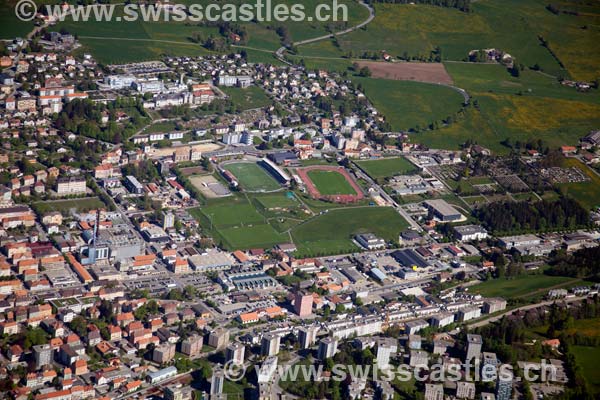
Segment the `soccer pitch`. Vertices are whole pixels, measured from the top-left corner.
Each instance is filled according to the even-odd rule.
[[[321,195],[353,195],[357,194],[345,177],[336,171],[312,170],[307,173],[310,178]]]
[[[280,186],[276,179],[270,175],[267,171],[254,162],[240,162],[238,163],[234,163],[223,165],[223,169],[224,169],[230,172],[237,178],[242,189],[250,192],[271,191],[278,190]]]

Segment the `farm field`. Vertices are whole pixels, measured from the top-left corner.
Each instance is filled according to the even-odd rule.
[[[397,175],[416,173],[417,168],[409,161],[403,157],[396,157],[394,158],[387,158],[375,160],[357,161],[356,164],[360,166],[371,178],[376,179],[390,177]]]
[[[443,120],[460,110],[464,100],[461,94],[450,88],[433,84],[405,81],[354,77],[353,81],[362,85],[366,96],[381,113],[385,115],[393,130],[398,131],[427,127],[430,123]]]
[[[514,142],[540,139],[548,146],[555,148],[566,144],[575,145],[581,137],[600,124],[600,105],[590,102],[541,97],[518,96],[490,93],[479,93],[476,98],[479,109],[471,106],[462,118],[449,126],[437,130],[422,132],[414,135],[414,140],[434,148],[456,149],[469,138],[499,154],[506,154],[511,150],[500,143],[507,138]]]
[[[352,243],[353,236],[359,233],[373,233],[389,241],[397,241],[399,233],[408,227],[408,223],[393,209],[388,207],[355,207],[347,209],[334,209],[313,218],[293,229],[291,233],[300,255],[307,255],[331,254],[357,251],[358,247]]]
[[[451,85],[453,84],[452,78],[445,69],[444,64],[438,63],[397,62],[397,63],[366,61],[357,61],[359,67],[368,67],[372,74],[373,78],[414,81],[429,83],[439,83]]]
[[[193,25],[189,25],[182,22],[144,22],[140,20],[126,23],[115,21],[98,21],[76,22],[68,19],[52,28],[57,31],[64,29],[70,33],[78,35],[82,47],[78,52],[89,52],[100,62],[107,64],[140,61],[158,59],[165,55],[175,56],[188,55],[203,55],[211,53],[197,43],[192,42],[191,38],[198,35],[206,37],[212,34],[218,36],[218,28]],[[123,16],[122,7],[116,7],[115,16]]]
[[[75,22],[68,19],[54,26],[53,30],[65,29],[71,33],[78,35],[83,46],[82,51],[91,53],[102,63],[119,63],[157,59],[164,55],[178,56],[183,55],[201,55],[211,53],[196,42],[199,38],[201,42],[211,35],[220,36],[217,26],[209,26],[198,23],[167,21],[147,22],[139,21],[123,23],[119,21],[103,21]],[[292,41],[297,41],[327,34],[329,29],[335,31],[344,29],[365,19],[368,15],[367,9],[353,0],[339,1],[348,8],[348,22],[286,21],[285,25]],[[281,46],[280,38],[272,27],[270,22],[259,23],[249,22],[242,22],[248,33],[248,47],[273,51]],[[4,37],[12,37],[17,33],[24,34],[31,29],[31,24],[18,24],[15,18],[2,17],[7,21],[6,27],[0,30]],[[312,15],[318,0],[303,0],[307,15]],[[197,1],[183,0],[182,5],[195,3],[205,6],[211,2],[205,0]],[[117,7],[114,16],[123,16],[122,7]],[[261,57],[256,51],[250,55],[254,62]],[[291,0],[274,1],[273,5],[279,3],[294,4]],[[6,13],[12,17],[14,13],[11,7]],[[234,1],[230,4],[243,4],[243,1]],[[119,46],[119,51],[115,51],[115,45]],[[27,25],[26,29],[21,27]]]
[[[16,37],[23,37],[34,28],[33,23],[20,21],[15,14],[14,7],[17,1],[3,1],[0,5],[0,38],[5,39],[10,39]]]
[[[106,208],[106,205],[97,197],[89,197],[87,198],[70,199],[60,200],[53,200],[33,203],[32,206],[35,211],[41,214],[53,211],[58,211],[65,215],[69,213],[71,209],[78,211],[87,211],[102,208]]]
[[[272,104],[272,102],[261,88],[253,85],[247,88],[227,87],[221,88],[229,97],[236,106],[239,111],[243,111],[251,109],[266,107]]]
[[[344,195],[346,194],[353,195],[357,193],[343,175],[335,171],[315,170],[307,171],[309,177],[315,185],[321,195]]]
[[[240,186],[247,191],[271,191],[279,189],[280,187],[279,183],[265,170],[256,163],[250,162],[240,162],[238,163],[234,163],[223,165],[224,169],[231,172],[239,181]]]
[[[575,89],[561,84],[558,80],[553,77],[540,72],[529,70],[522,71],[518,77],[511,75],[507,68],[498,64],[471,63],[455,62],[445,62],[444,66],[454,81],[455,85],[464,89],[476,97],[478,93],[489,93],[524,96],[529,97],[547,97],[566,100],[573,100],[600,104],[600,96],[595,92],[579,92]]]
[[[455,9],[425,5],[375,4],[376,18],[367,28],[338,38],[340,54],[388,51],[390,55],[427,56],[438,46],[445,60],[464,60],[471,49],[496,48],[509,53],[526,66],[539,65],[545,72],[555,75],[572,75],[574,79],[591,80],[598,76],[598,55],[590,56],[600,35],[600,29],[591,28],[582,33],[583,26],[598,26],[598,6],[593,6],[580,15],[554,14],[545,8],[546,4],[535,0],[483,0],[471,3],[472,12],[465,13]],[[548,42],[548,47],[554,51],[567,70],[563,69],[560,64],[541,43],[540,36]],[[578,8],[580,4],[574,3],[563,8]]]

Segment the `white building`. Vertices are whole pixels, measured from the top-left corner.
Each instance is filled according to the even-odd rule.
[[[454,232],[455,236],[458,241],[466,241],[483,240],[488,237],[488,233],[486,229],[479,225],[467,225],[461,226],[454,227]]]
[[[316,338],[319,328],[316,326],[312,326],[308,327],[303,327],[299,328],[298,333],[298,339],[301,349],[307,349],[313,346],[316,340]]]
[[[280,343],[280,336],[275,334],[267,333],[269,334],[264,335],[261,341],[261,354],[265,356],[274,356],[279,353]]]
[[[322,339],[319,344],[318,353],[317,357],[321,360],[332,357],[337,353],[338,342],[335,338],[331,337],[327,337]]]
[[[388,339],[383,339],[378,343],[376,359],[377,359],[377,366],[380,368],[384,368],[388,366],[391,356],[397,352],[397,343],[395,338],[390,338]]]
[[[271,381],[277,369],[278,360],[276,356],[271,356],[266,359],[262,364],[257,375],[257,379],[258,383],[267,383]]]
[[[481,309],[478,307],[470,307],[459,310],[457,315],[457,319],[459,322],[463,322],[478,318],[481,316]]]
[[[237,364],[243,364],[245,356],[245,345],[236,342],[229,345],[226,349],[226,362],[231,362]]]
[[[431,319],[431,326],[435,327],[436,328],[441,328],[451,324],[454,322],[454,314],[450,313],[444,313],[433,316]]]

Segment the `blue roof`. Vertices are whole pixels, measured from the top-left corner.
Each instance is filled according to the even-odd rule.
[[[382,280],[387,279],[387,275],[384,273],[378,268],[373,268],[372,267],[371,272],[377,279]]]

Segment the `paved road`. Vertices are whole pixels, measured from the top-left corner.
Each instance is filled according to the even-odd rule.
[[[331,38],[335,36],[339,36],[347,34],[359,29],[365,26],[373,20],[375,16],[375,12],[373,7],[361,1],[359,4],[368,9],[369,15],[367,19],[357,25],[351,27],[347,29],[337,32],[321,36],[292,43],[292,46],[298,46],[324,40]],[[275,56],[282,61],[289,64],[283,57],[284,52],[286,51],[286,47],[282,46],[275,52]]]
[[[423,230],[419,224],[403,209],[399,205],[392,197],[388,194],[365,172],[361,169],[359,165],[353,162],[353,164],[356,168],[355,167],[355,171],[358,177],[366,181],[370,186],[375,188],[378,190],[378,194],[394,208],[411,226],[414,229],[418,232],[423,232]]]
[[[525,311],[545,306],[551,305],[556,302],[561,302],[570,303],[580,301],[586,298],[588,296],[582,296],[580,297],[574,297],[565,299],[555,300],[549,300],[512,309],[498,315],[493,316],[467,325],[470,329],[477,328],[498,321],[504,317],[504,316],[512,314],[519,311]]]

